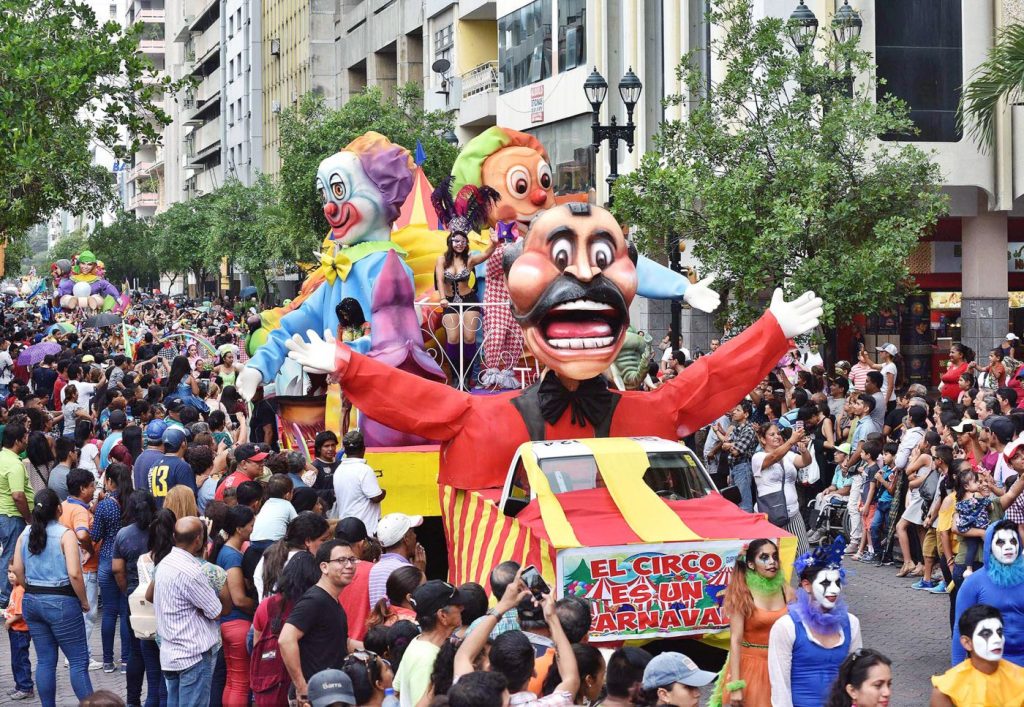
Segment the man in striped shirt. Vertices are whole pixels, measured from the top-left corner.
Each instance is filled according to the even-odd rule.
[[[175,546],[156,568],[154,602],[158,634],[161,640],[160,659],[167,686],[169,707],[209,707],[212,677],[220,636],[218,618],[229,611],[232,606],[225,582],[220,582],[220,592],[215,590],[198,557],[206,541],[204,524],[197,517],[184,517],[175,523],[174,534]]]

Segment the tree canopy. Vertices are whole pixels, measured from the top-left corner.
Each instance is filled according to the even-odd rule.
[[[113,20],[101,23],[87,4],[76,0],[2,0],[0,15],[0,242],[22,237],[26,230],[59,208],[98,216],[117,194],[112,173],[94,164],[93,154],[98,150],[108,150],[119,156],[127,155],[143,141],[158,141],[160,128],[171,120],[156,104],[164,90],[175,89],[167,77],[157,78],[150,61],[137,51],[140,25],[125,29]]]
[[[427,157],[423,167],[426,175],[434,185],[449,174],[459,150],[441,137],[453,127],[451,115],[443,111],[427,111],[422,108],[423,89],[412,83],[398,89],[396,99],[388,99],[378,87],[369,87],[363,92],[353,96],[341,109],[332,109],[326,106],[322,97],[312,93],[306,96],[297,105],[281,114],[281,166],[280,177],[281,203],[291,231],[292,258],[298,260],[308,258],[310,252],[318,248],[328,228],[315,189],[316,170],[321,161],[367,131],[375,131],[413,152],[418,140],[423,146]]]
[[[818,57],[814,51],[800,55],[790,46],[784,21],[773,18],[753,21],[750,0],[715,0],[709,20],[724,30],[710,49],[724,71],[707,91],[707,78],[693,55],[685,57],[676,71],[688,94],[667,99],[672,105],[689,104],[686,118],[664,123],[657,139],[657,150],[646,153],[638,170],[618,180],[614,191],[616,216],[636,227],[638,245],[648,252],[663,253],[672,230],[693,242],[693,252],[707,271],[720,277],[715,286],[729,296],[722,315],[738,325],[748,323],[763,310],[760,300],[767,289],[780,285],[791,295],[811,288],[825,299],[825,326],[848,321],[857,313],[872,313],[900,302],[908,289],[907,256],[945,210],[946,201],[938,191],[940,171],[927,154],[913,145],[878,141],[880,134],[914,132],[905,104],[895,99],[874,100],[876,79],[871,58],[851,44],[830,43]],[[858,78],[851,97],[846,96],[846,62]]]

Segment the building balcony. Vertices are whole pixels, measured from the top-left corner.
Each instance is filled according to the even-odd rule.
[[[495,124],[497,113],[498,79],[498,61],[489,61],[475,67],[461,76],[461,100],[459,104],[458,124],[462,127],[474,127]]]
[[[192,138],[191,143],[192,153],[190,157],[201,158],[209,154],[215,148],[219,148],[221,140],[221,121],[219,116],[194,130],[190,137]]]
[[[137,23],[165,24],[165,12],[163,8],[158,9],[141,9],[135,16],[134,22]]]
[[[152,208],[159,206],[160,198],[158,193],[152,192],[142,192],[137,194],[129,201],[129,210]]]
[[[148,175],[153,166],[153,162],[142,162],[137,164],[126,173],[126,182],[132,182]]]
[[[163,56],[166,51],[165,39],[141,39],[139,43],[139,51],[143,54],[149,56]]]
[[[194,39],[194,43],[192,49],[192,57],[191,61],[194,67],[200,67],[213,58],[213,54],[218,54],[217,60],[219,64],[220,33],[218,28],[214,26]]]
[[[497,5],[496,0],[459,0],[459,20],[488,20],[495,21],[497,18]]]

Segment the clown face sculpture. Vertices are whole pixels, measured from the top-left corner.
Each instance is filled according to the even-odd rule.
[[[598,375],[610,366],[622,347],[629,319],[628,308],[636,292],[637,282],[635,260],[616,221],[608,211],[585,204],[570,204],[548,210],[534,221],[527,237],[506,252],[506,272],[513,313],[523,328],[525,340],[540,363],[567,379],[584,380]]]

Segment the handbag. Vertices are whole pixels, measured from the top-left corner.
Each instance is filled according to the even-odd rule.
[[[784,529],[788,526],[789,517],[784,489],[777,491],[759,495],[757,501],[758,508],[761,512],[766,513],[768,519],[772,524]]]
[[[927,515],[928,511],[933,503],[938,487],[939,479],[939,475],[938,471],[933,469],[923,483],[919,489],[920,497],[922,501],[922,515]]]

